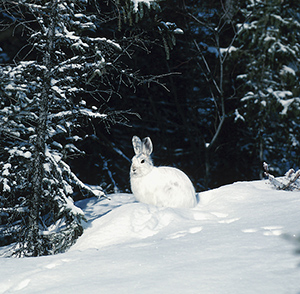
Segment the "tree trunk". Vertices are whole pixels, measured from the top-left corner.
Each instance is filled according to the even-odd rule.
[[[49,100],[51,96],[50,89],[51,91],[51,56],[54,46],[53,42],[55,32],[55,28],[57,9],[57,0],[52,0],[52,6],[50,18],[50,24],[47,33],[45,51],[43,59],[43,63],[45,67],[43,77],[43,87],[41,95],[39,99],[39,114],[38,123],[36,131],[35,150],[34,154],[32,183],[33,191],[29,221],[29,226],[28,241],[29,241],[33,256],[38,256],[40,251],[39,234],[40,201],[43,193],[44,164],[45,160],[45,152],[48,123],[48,110]]]

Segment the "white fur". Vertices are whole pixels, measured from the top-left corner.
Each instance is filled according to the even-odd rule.
[[[187,175],[180,170],[172,167],[154,167],[150,156],[152,152],[152,143],[150,137],[144,138],[142,142],[137,136],[134,136],[132,140],[134,150],[136,155],[132,159],[132,163],[130,171],[130,177],[131,189],[136,199],[141,202],[158,206],[169,207],[177,207],[188,208],[196,206],[196,194],[193,186]]]

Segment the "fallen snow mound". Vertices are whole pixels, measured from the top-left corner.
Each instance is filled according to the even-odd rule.
[[[2,259],[0,270],[0,293],[116,293],[186,293],[224,294],[229,293],[296,293],[300,292],[298,258],[292,253],[296,245],[284,238],[285,234],[291,236],[300,234],[300,192],[277,191],[264,181],[240,182],[198,194],[199,205],[192,209],[162,208],[135,202],[132,194],[113,194],[110,201],[93,198],[76,203],[85,213],[87,220],[85,232],[67,253],[48,257],[21,259]]]
[[[300,229],[298,221],[300,220],[300,194],[274,190],[267,181],[241,182],[198,194],[198,205],[192,209],[164,208],[135,202],[133,194],[111,194],[111,200],[99,201],[95,199],[89,199],[76,203],[85,212],[88,223],[84,234],[70,250],[84,250],[90,248],[101,248],[115,244],[136,242],[158,234],[164,235],[166,239],[173,238],[191,233],[198,233],[207,225],[214,225],[221,229],[221,224],[231,224],[237,222],[243,233],[260,233],[266,236],[279,236],[285,233],[290,233]]]

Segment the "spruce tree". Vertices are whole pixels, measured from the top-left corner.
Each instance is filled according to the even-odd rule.
[[[237,79],[237,94],[240,100],[240,107],[235,111],[236,119],[245,121],[247,137],[241,138],[249,152],[255,153],[260,162],[258,166],[260,167],[262,162],[266,161],[280,168],[279,174],[292,166],[296,167],[300,164],[298,155],[300,150],[299,124],[300,104],[299,91],[300,73],[298,64],[300,60],[300,36],[299,32],[300,24],[299,12],[300,6],[298,2],[286,0],[258,1],[246,1],[245,7],[241,10],[244,16],[244,22],[239,24],[236,50],[231,54],[233,59],[237,64],[236,68],[238,72]]]
[[[72,196],[76,188],[86,195],[97,196],[103,195],[102,191],[94,191],[80,181],[66,162],[67,157],[81,152],[75,145],[76,141],[84,139],[84,132],[79,132],[85,124],[91,120],[96,120],[109,123],[111,116],[100,111],[102,95],[97,99],[96,89],[102,94],[100,87],[109,83],[114,71],[119,71],[118,66],[110,61],[120,55],[121,47],[115,41],[97,36],[96,31],[97,18],[91,5],[96,3],[83,0],[63,1],[59,0],[43,1],[18,1],[18,12],[21,12],[20,23],[28,34],[28,45],[30,49],[24,60],[2,68],[1,79],[0,135],[0,221],[1,245],[15,244],[11,253],[17,256],[37,256],[65,252],[83,232],[84,215],[80,209],[75,206]]]

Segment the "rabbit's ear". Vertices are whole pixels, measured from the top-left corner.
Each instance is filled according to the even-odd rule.
[[[143,149],[143,153],[144,153],[149,156],[152,152],[153,151],[153,147],[151,139],[148,137],[147,137],[143,139],[142,143]]]
[[[142,153],[142,142],[140,138],[136,136],[133,136],[132,141],[133,148],[136,155]]]

